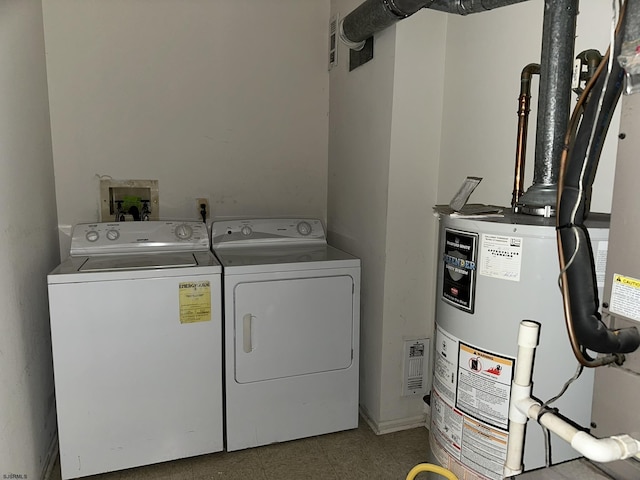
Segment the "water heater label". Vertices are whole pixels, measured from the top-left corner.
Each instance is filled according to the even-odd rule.
[[[508,427],[508,414],[514,359],[491,353],[473,346],[460,342],[459,353],[458,378],[458,387],[456,397],[456,408],[489,425],[507,431]]]
[[[611,313],[622,315],[628,318],[636,321],[640,321],[640,280],[631,277],[618,274],[614,274],[611,293],[609,309]]]
[[[600,241],[591,243],[597,244],[593,247],[594,253],[594,262],[597,286],[597,287],[604,288],[605,283],[606,271],[608,248],[608,241]]]
[[[503,479],[503,469],[506,458],[508,438],[508,411],[513,373],[514,359],[485,350],[464,342],[437,326],[436,335],[436,352],[431,407],[430,445],[435,456],[444,467],[459,473],[459,477],[471,480],[488,479]]]
[[[475,281],[478,234],[450,229],[445,229],[445,241],[442,259],[443,265],[442,272],[443,278],[442,299],[462,310],[473,313],[475,301]]]
[[[518,282],[520,279],[523,244],[523,238],[488,234],[482,234],[482,241],[480,259],[479,274],[485,276]]]

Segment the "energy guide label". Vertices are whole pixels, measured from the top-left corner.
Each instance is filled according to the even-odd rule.
[[[502,479],[508,440],[508,414],[514,363],[513,358],[483,349],[463,341],[438,326],[436,332],[436,353],[431,404],[431,436],[433,452],[443,466],[460,473],[459,478],[472,479]]]
[[[194,281],[192,282],[181,282],[179,285],[179,308],[180,322],[183,324],[211,321],[211,287],[209,281]]]

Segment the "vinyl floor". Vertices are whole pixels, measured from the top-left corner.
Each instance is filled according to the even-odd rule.
[[[222,452],[83,478],[90,480],[258,480],[404,480],[407,474],[414,465],[428,461],[428,430],[423,427],[377,436],[361,418],[358,429],[234,452]],[[60,468],[57,462],[50,480],[61,480]]]

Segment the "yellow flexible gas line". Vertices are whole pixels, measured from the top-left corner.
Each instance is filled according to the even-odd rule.
[[[440,466],[432,464],[425,463],[419,464],[412,468],[408,475],[407,474],[406,480],[414,480],[416,476],[420,473],[425,472],[432,472],[443,476],[449,480],[458,480],[458,477],[452,472]]]

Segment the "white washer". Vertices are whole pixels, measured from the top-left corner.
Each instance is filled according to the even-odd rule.
[[[210,251],[206,225],[198,222],[157,222],[100,223],[77,225],[73,232],[70,257],[48,275],[48,282],[61,467],[63,479],[74,478],[223,450],[221,283],[221,267]]]
[[[225,362],[226,446],[229,451],[355,428],[358,424],[359,315],[360,301],[360,260],[327,244],[320,220],[262,219],[214,222],[212,226],[212,246],[223,267]]]

